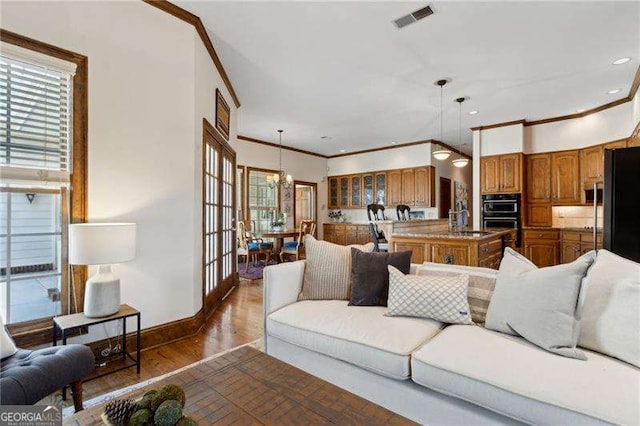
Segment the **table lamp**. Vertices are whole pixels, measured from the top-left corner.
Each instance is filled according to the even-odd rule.
[[[111,264],[129,261],[134,258],[136,249],[136,223],[84,223],[82,224],[70,224],[69,229],[69,263],[73,265],[99,265],[97,273],[86,281],[84,305],[84,314],[88,317],[103,317],[111,315],[119,311],[120,303],[120,279],[111,272]]]

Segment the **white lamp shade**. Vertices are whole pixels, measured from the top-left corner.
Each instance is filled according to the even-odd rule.
[[[136,223],[84,223],[82,224],[70,224],[69,229],[69,263],[79,265],[103,265],[130,261],[135,257],[136,245]]]
[[[442,149],[433,152],[433,156],[438,160],[446,160],[451,155],[451,151]]]
[[[458,159],[452,161],[452,162],[455,167],[460,168],[465,167],[469,162],[470,161],[466,158],[460,158]]]

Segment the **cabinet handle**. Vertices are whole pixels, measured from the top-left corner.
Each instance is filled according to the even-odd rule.
[[[539,235],[538,233],[538,237],[542,237],[544,235],[540,233]]]

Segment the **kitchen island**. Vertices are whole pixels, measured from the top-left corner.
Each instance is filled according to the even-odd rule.
[[[365,221],[361,222],[355,221],[351,222],[327,223],[323,224],[323,239],[327,241],[342,245],[361,244],[365,244],[372,241],[372,237],[369,222]],[[395,233],[422,233],[441,232],[446,231],[448,226],[446,219],[425,219],[423,220],[415,220],[403,221],[391,220],[377,221],[376,223],[378,230],[383,232],[385,236]]]
[[[446,229],[439,232],[392,232],[390,240],[390,251],[397,252],[411,250],[412,254],[411,263],[417,263],[430,262],[451,264],[467,266],[477,266],[498,269],[500,264],[505,247],[515,247],[516,229],[484,229],[480,230],[458,229],[451,231]]]

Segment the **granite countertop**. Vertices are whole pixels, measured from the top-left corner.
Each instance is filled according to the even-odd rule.
[[[385,224],[386,223],[390,224],[397,223],[409,223],[428,222],[444,220],[447,219],[416,219],[405,221],[401,221],[388,219],[386,220],[379,220],[374,222],[379,223]],[[371,222],[367,221],[346,221],[344,222],[325,222],[325,224],[340,225],[367,225]]]
[[[490,239],[507,234],[513,231],[513,229],[497,229],[493,228],[491,229],[484,229],[478,230],[462,229],[454,231],[447,231],[427,233],[393,233],[390,237],[404,237],[426,239],[441,239],[464,240],[469,240],[478,241],[486,239]]]
[[[543,227],[537,226],[523,226],[522,230],[560,230],[586,232],[593,232],[592,228],[590,229],[582,227],[547,227],[541,226]],[[602,233],[604,229],[600,228],[596,228],[598,233]]]

